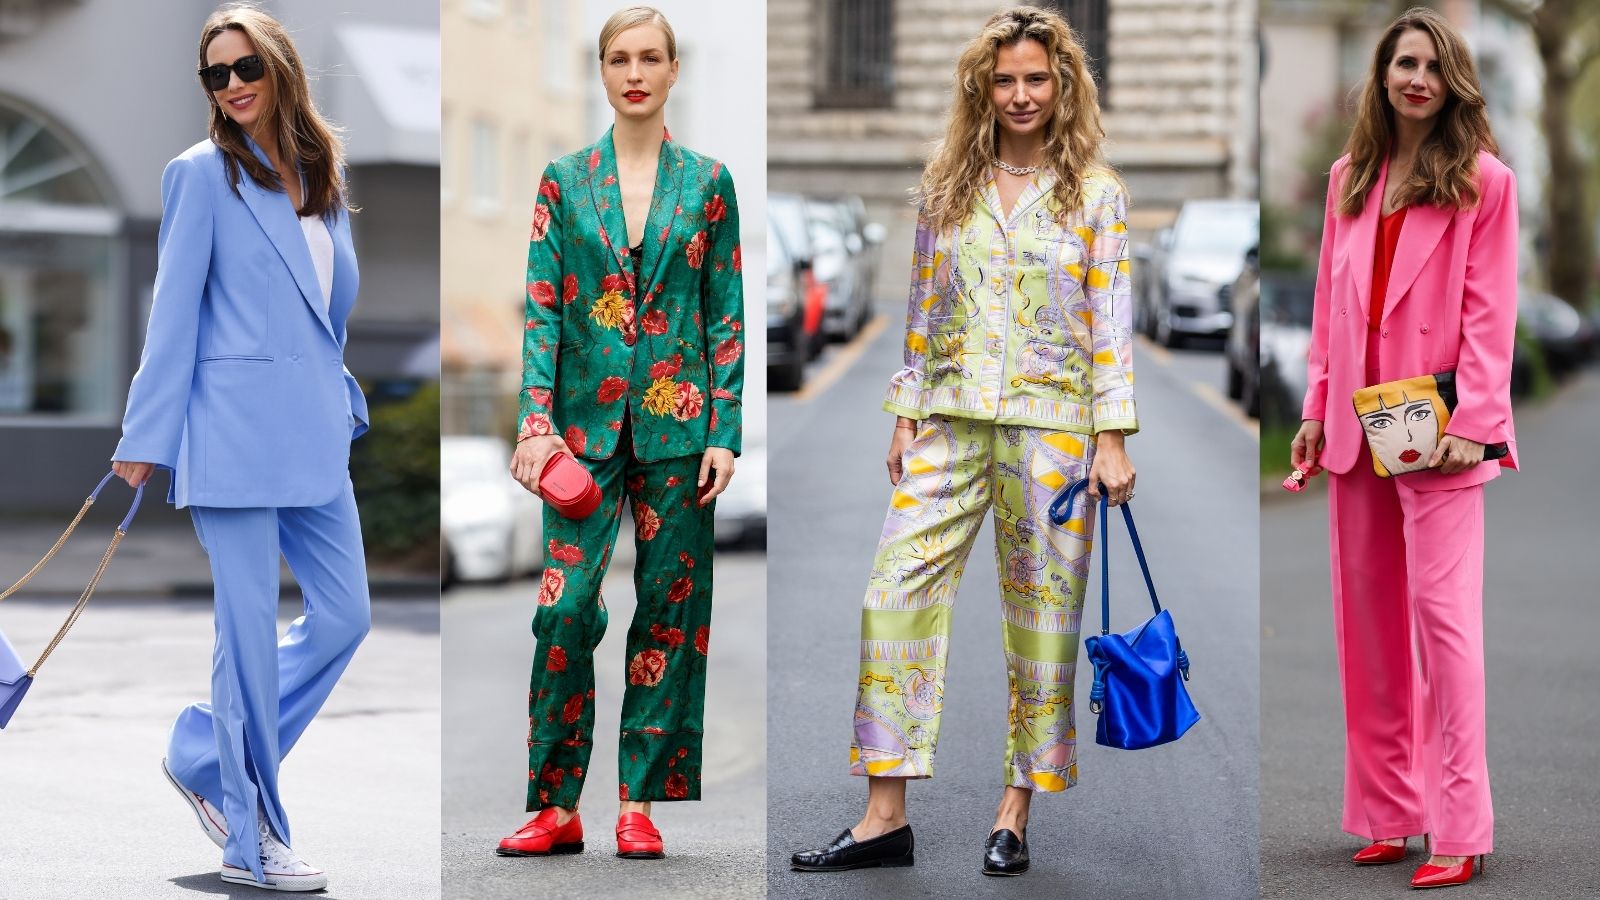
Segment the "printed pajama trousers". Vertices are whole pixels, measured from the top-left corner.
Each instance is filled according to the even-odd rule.
[[[1073,682],[1085,582],[1092,548],[1092,508],[1081,495],[1066,526],[1055,526],[1047,516],[1050,502],[1068,482],[1086,477],[1093,457],[1093,436],[935,415],[922,423],[903,459],[904,475],[894,491],[864,600],[859,687],[850,757],[852,775],[930,778],[940,722],[952,607],[965,562],[988,509],[993,506],[1004,647],[1009,681],[1009,732],[1004,763],[1004,785],[1040,791],[1063,791],[1076,782],[1076,736],[1073,712]]]

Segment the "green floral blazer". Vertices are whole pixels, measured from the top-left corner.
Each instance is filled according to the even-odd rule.
[[[625,415],[629,419],[636,458],[651,461],[701,453],[710,445],[740,453],[744,342],[739,222],[733,182],[725,166],[666,139],[662,145],[636,285],[628,246],[611,131],[594,145],[550,163],[543,172],[533,217],[526,281],[526,317],[518,437],[561,433],[574,454],[594,460],[609,458],[615,451]]]

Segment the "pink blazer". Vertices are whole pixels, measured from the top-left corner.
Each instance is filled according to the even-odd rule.
[[[1510,455],[1450,476],[1428,471],[1403,476],[1410,487],[1425,490],[1455,489],[1489,481],[1504,467],[1518,468],[1509,389],[1516,322],[1518,209],[1515,175],[1489,152],[1478,153],[1479,205],[1452,212],[1432,206],[1412,206],[1403,224],[1383,304],[1381,327],[1380,382],[1455,370],[1458,401],[1446,432],[1481,443],[1507,442]],[[1387,171],[1386,162],[1361,214],[1352,218],[1337,214],[1338,190],[1350,162],[1347,155],[1333,164],[1318,267],[1303,419],[1324,421],[1325,446],[1318,463],[1335,473],[1347,473],[1358,459],[1365,439],[1352,402],[1352,392],[1366,385],[1366,350],[1375,241]]]

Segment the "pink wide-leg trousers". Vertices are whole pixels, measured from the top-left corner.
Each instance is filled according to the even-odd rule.
[[[1331,475],[1329,503],[1334,620],[1346,717],[1346,757],[1343,830],[1373,840],[1431,833],[1434,854],[1469,856],[1492,851],[1493,813],[1485,751],[1485,689],[1482,601],[1484,505],[1482,484],[1454,490],[1420,491],[1407,486],[1404,477],[1384,479],[1375,476],[1366,450],[1347,475]]]

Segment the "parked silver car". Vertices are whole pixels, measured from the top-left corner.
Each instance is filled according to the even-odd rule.
[[[1159,233],[1151,258],[1152,289],[1142,295],[1149,306],[1138,312],[1148,334],[1166,346],[1177,346],[1187,337],[1225,335],[1232,325],[1232,313],[1222,295],[1224,287],[1232,284],[1240,274],[1246,251],[1259,240],[1259,204],[1255,201],[1213,200],[1190,200],[1183,205],[1173,226]]]

